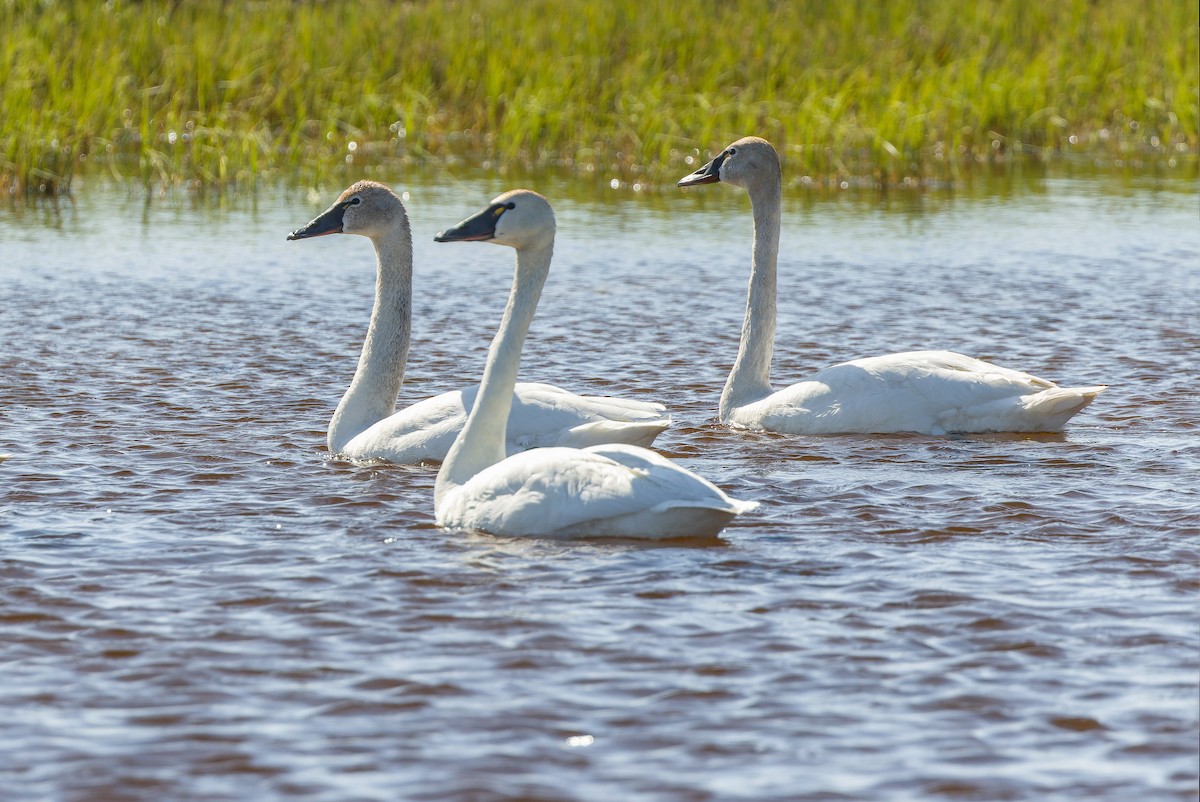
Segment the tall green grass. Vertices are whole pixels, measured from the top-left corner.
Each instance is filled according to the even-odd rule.
[[[283,173],[309,183],[347,163],[468,161],[487,165],[556,166],[622,179],[659,182],[678,178],[686,162],[749,132],[770,138],[786,155],[789,173],[823,181],[865,176],[884,182],[926,177],[953,178],[969,164],[1026,154],[1080,153],[1108,158],[1193,157],[1200,148],[1199,14],[1195,0],[978,0],[964,4],[934,0],[832,0],[828,2],[609,0],[452,0],[445,2],[223,2],[28,2],[0,0],[0,177],[9,191],[64,189],[84,167],[150,182],[189,182],[201,186],[248,184]]]

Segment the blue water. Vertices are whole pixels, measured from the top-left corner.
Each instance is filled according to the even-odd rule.
[[[1200,729],[1200,493],[1196,354],[1200,352],[1200,194],[1192,180],[1048,177],[1007,191],[813,198],[790,189],[784,222],[775,380],[779,387],[833,361],[912,348],[950,348],[1070,384],[1110,386],[1061,436],[801,437],[733,432],[715,423],[716,400],[737,346],[749,261],[749,204],[734,190],[576,195],[561,180],[539,185],[560,218],[554,265],[525,353],[521,377],[578,390],[663,400],[676,422],[655,446],[760,509],[708,544],[556,543],[445,533],[432,526],[433,467],[355,466],[328,458],[324,427],[353,370],[371,304],[373,252],[364,238],[283,239],[331,201],[341,187],[208,200],[85,183],[70,200],[0,207],[0,454],[0,685],[0,798],[18,800],[995,800],[1196,799]],[[436,245],[431,237],[508,187],[493,177],[444,184],[390,177],[407,198],[416,244],[414,342],[402,402],[477,381],[511,278],[511,251],[482,244]]]

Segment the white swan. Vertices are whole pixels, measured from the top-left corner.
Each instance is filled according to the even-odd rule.
[[[769,377],[775,331],[776,275],[781,216],[781,170],[778,155],[770,143],[754,136],[735,141],[709,163],[677,182],[682,187],[723,181],[748,190],[754,214],[754,243],[748,299],[739,352],[720,399],[720,421],[745,428],[802,434],[871,433],[1031,432],[1059,430],[1071,416],[1091,403],[1104,386],[1065,388],[1034,376],[947,351],[917,351],[858,359],[828,367],[789,387],[774,392]]]
[[[621,444],[577,448],[546,448],[505,456],[504,439],[522,348],[549,270],[555,232],[554,214],[542,195],[526,190],[515,190],[498,196],[483,210],[436,237],[438,242],[485,240],[516,249],[516,267],[512,288],[500,327],[490,347],[476,403],[464,427],[439,470],[435,487],[435,513],[438,526],[510,536],[524,535],[567,538],[605,536],[657,539],[692,536],[713,537],[735,516],[758,505],[734,500],[709,482],[645,448]]]
[[[339,233],[366,235],[372,242],[377,254],[376,300],[355,375],[329,423],[327,438],[329,452],[357,461],[380,459],[404,465],[442,460],[465,422],[478,388],[446,392],[396,412],[396,401],[403,379],[409,346],[411,322],[412,244],[408,218],[402,202],[387,186],[363,180],[346,189],[328,210],[288,236],[288,241]],[[550,445],[584,446],[615,441],[647,445],[671,423],[661,404],[595,396],[579,396],[549,384],[518,384],[505,447],[509,453]]]

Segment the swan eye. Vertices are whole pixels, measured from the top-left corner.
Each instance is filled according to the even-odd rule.
[[[735,155],[737,151],[736,148],[727,148],[726,154],[727,152],[727,155],[731,156]]]
[[[515,204],[516,203],[511,201],[506,204],[505,205],[505,209],[510,210],[515,209]]]
[[[350,198],[349,205],[359,205],[361,202],[361,198],[357,196]]]

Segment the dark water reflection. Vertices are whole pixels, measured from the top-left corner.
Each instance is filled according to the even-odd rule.
[[[201,203],[88,186],[72,202],[0,209],[0,454],[0,630],[5,715],[0,724],[0,798],[28,800],[397,800],[1195,799],[1197,766],[1200,465],[1195,357],[1200,350],[1200,199],[1192,182],[1105,182],[1064,177],[1032,180],[1036,190],[820,201],[793,192],[784,228],[776,383],[839,359],[918,347],[948,347],[1076,384],[1112,385],[1062,436],[806,437],[735,433],[714,424],[716,398],[736,348],[748,263],[748,204],[734,192],[569,197],[563,183],[542,187],[560,213],[556,263],[522,364],[525,378],[664,401],[676,417],[660,449],[762,509],[715,542],[648,547],[627,543],[566,544],[448,535],[432,527],[432,469],[331,463],[322,449],[325,424],[351,373],[371,303],[371,247],[357,237],[283,242],[334,194],[279,193]],[[417,244],[415,338],[405,399],[476,381],[511,278],[510,253],[486,246],[434,245],[432,235],[508,186],[502,179],[458,179],[447,185],[405,181]]]

